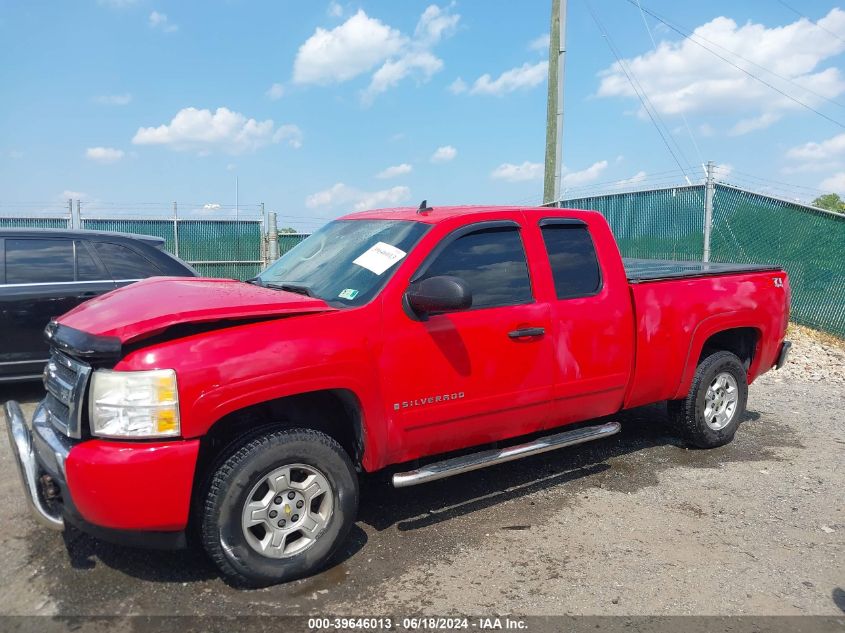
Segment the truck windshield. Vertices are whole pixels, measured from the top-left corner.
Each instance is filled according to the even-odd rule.
[[[305,294],[322,299],[336,306],[357,306],[365,304],[377,294],[392,275],[399,263],[415,245],[429,226],[423,223],[401,220],[337,220],[326,225],[294,247],[259,275],[256,280],[260,285]]]

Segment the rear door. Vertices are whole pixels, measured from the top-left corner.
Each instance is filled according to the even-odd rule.
[[[385,305],[384,347],[381,357],[382,387],[394,427],[401,430],[396,445],[402,447],[392,458],[399,461],[520,435],[540,428],[547,417],[551,401],[554,371],[549,304],[535,299],[525,253],[521,225],[515,221],[495,221],[466,226],[444,237],[411,278],[413,282],[437,275],[453,275],[467,282],[474,296],[471,309],[434,316],[423,322],[408,314],[399,301]]]
[[[49,238],[9,237],[4,239],[3,258],[4,279],[0,287],[0,377],[39,375],[49,353],[43,334],[44,328],[50,320],[68,311],[83,301],[114,288],[114,284],[82,241],[69,238]]]
[[[583,220],[571,218],[547,218],[539,221],[539,227],[547,253],[553,279],[554,295],[551,305],[556,368],[553,426],[610,414],[620,410],[632,369],[633,355],[633,316],[627,282],[619,265],[612,267],[609,261],[602,261],[598,253],[607,258],[619,256],[609,232],[600,236],[606,240],[598,249],[589,225]]]

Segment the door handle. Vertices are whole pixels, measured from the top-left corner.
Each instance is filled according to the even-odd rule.
[[[529,328],[524,328],[513,330],[508,333],[509,338],[514,339],[533,337],[538,337],[545,334],[545,329],[542,327],[527,327]]]

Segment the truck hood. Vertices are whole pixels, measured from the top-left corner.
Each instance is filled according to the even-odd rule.
[[[284,291],[266,288],[233,280],[206,278],[156,277],[137,282],[85,302],[57,319],[58,324],[96,336],[116,338],[123,343],[157,334],[175,325],[241,321],[284,317],[337,310],[322,300]]]

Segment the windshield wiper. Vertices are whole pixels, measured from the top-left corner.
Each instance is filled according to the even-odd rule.
[[[315,297],[315,295],[309,286],[303,284],[287,282],[279,282],[277,283],[265,283],[266,287],[278,289],[303,295],[310,297]]]

